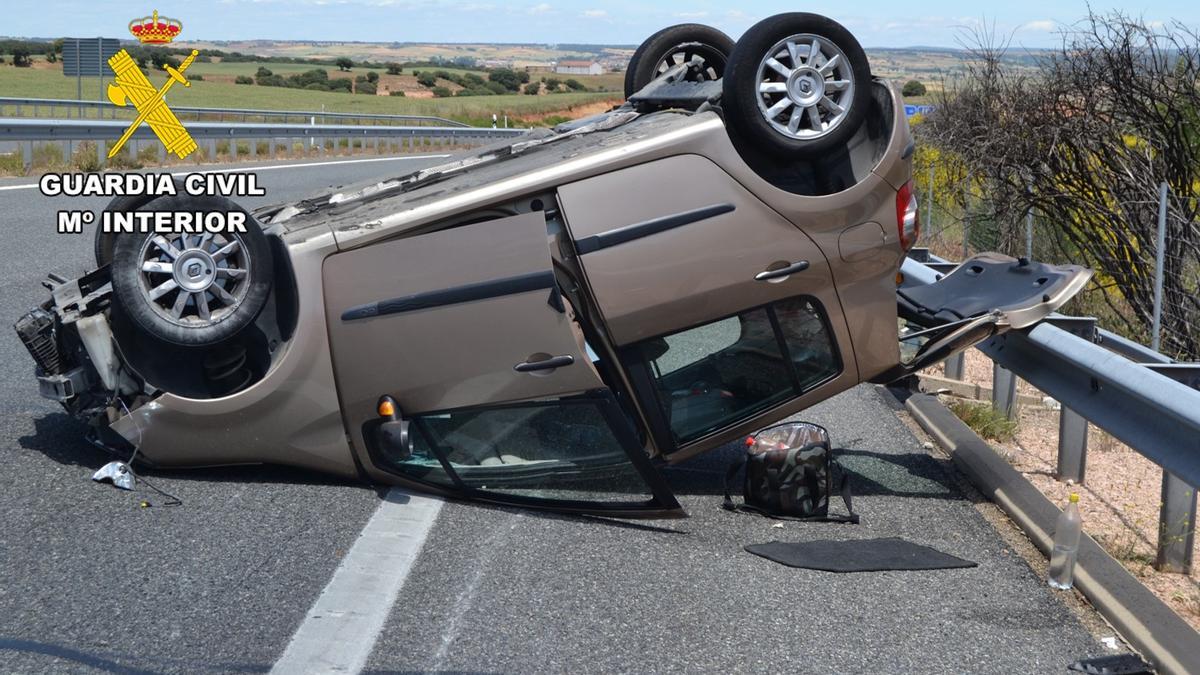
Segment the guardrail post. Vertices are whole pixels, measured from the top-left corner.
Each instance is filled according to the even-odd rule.
[[[1169,472],[1164,471],[1162,485],[1162,503],[1160,513],[1159,536],[1155,568],[1161,571],[1190,574],[1192,569],[1197,513],[1197,490]]]
[[[947,359],[944,363],[944,373],[947,378],[957,380],[962,380],[964,375],[965,365],[965,352],[960,352]]]
[[[31,169],[33,158],[33,141],[27,142],[29,143],[21,144],[23,169],[27,171]]]
[[[1190,574],[1192,569],[1197,513],[1197,489],[1164,469],[1163,473],[1158,545],[1155,568],[1162,571]],[[1170,364],[1145,364],[1152,370],[1195,389],[1200,389],[1200,364],[1194,363],[1183,364],[1174,363]]]
[[[1010,419],[1014,418],[1016,411],[1016,378],[1014,374],[999,364],[993,363],[993,379],[992,402],[994,408]]]
[[[1056,476],[1059,481],[1069,481],[1080,485],[1085,481],[1089,428],[1088,420],[1068,407],[1062,406],[1060,410],[1058,451]],[[1065,331],[1094,343],[1099,339],[1095,317],[1080,317],[1052,316],[1046,321]]]
[[[1085,479],[1089,428],[1088,421],[1073,410],[1064,406],[1060,411],[1058,452],[1056,477],[1060,481],[1067,481],[1082,485]]]
[[[103,169],[107,161],[106,152],[106,142],[101,138],[97,138],[95,141],[97,158],[100,169]]]

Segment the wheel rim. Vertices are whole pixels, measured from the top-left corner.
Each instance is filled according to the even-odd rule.
[[[239,234],[232,233],[181,235],[172,238],[162,235],[152,236],[143,244],[139,258],[142,296],[160,317],[176,325],[193,328],[209,326],[219,322],[235,312],[245,298],[249,287],[250,272],[245,243]]]
[[[811,34],[798,34],[777,42],[760,62],[756,77],[757,100],[760,111],[772,128],[791,139],[814,140],[832,133],[848,116],[853,98],[855,84],[850,61],[839,47],[827,38]]]
[[[655,68],[653,79],[662,75],[675,66],[697,59],[697,67],[689,68],[684,81],[709,81],[721,79],[726,61],[726,55],[719,50],[709,45],[697,42],[676,45],[664,56],[660,59]]]

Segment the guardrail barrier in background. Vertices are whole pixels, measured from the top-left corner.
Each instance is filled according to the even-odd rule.
[[[181,121],[194,121],[287,123],[291,121],[316,124],[330,123],[415,126],[468,127],[469,125],[440,117],[430,116],[318,111],[296,111],[176,106],[172,104],[171,109]],[[12,117],[40,117],[44,111],[50,117],[71,118],[73,113],[76,119],[134,119],[136,112],[113,105],[107,101],[0,97],[0,118],[7,114]]]
[[[528,132],[523,129],[500,129],[464,126],[385,126],[290,124],[265,124],[194,122],[187,124],[187,130],[200,145],[206,146],[210,157],[214,157],[217,141],[257,140],[302,141],[324,152],[326,139],[361,139],[374,142],[377,150],[382,139],[411,150],[430,143],[447,143],[466,145],[481,144],[499,139],[517,137]],[[0,122],[0,142],[14,142],[21,147],[25,168],[31,166],[34,143],[59,142],[64,145],[64,157],[72,157],[74,141],[96,141],[96,153],[102,167],[106,163],[106,143],[114,141],[126,130],[128,123],[122,120],[67,120],[2,118]],[[142,125],[131,136],[132,141],[153,140],[158,147],[160,160],[166,159],[166,150],[148,126]],[[249,156],[257,155],[257,143],[250,143],[248,149]],[[237,156],[236,143],[231,143],[230,154]]]
[[[1197,487],[1200,483],[1200,363],[1179,363],[1148,348],[1096,327],[1095,318],[1054,316],[1030,329],[1010,332],[983,342],[977,348],[993,360],[993,407],[1013,416],[1016,376],[1023,379],[1061,403],[1057,479],[1084,483],[1089,421],[1163,468],[1163,478],[1156,568],[1165,571],[1191,573],[1197,514]],[[955,265],[922,252],[905,261],[902,271],[907,285],[933,283]],[[946,362],[946,377],[962,379],[962,354]],[[916,261],[925,256],[930,264]]]

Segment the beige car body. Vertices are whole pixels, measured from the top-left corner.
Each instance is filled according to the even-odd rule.
[[[603,394],[609,427],[654,495],[653,503],[595,509],[580,502],[565,509],[619,515],[679,515],[681,511],[649,461],[679,462],[763,428],[863,382],[888,380],[921,364],[900,359],[897,276],[905,255],[897,196],[911,179],[913,143],[901,98],[890,83],[875,80],[870,115],[825,175],[811,165],[807,174],[827,183],[822,190],[799,189],[733,142],[718,111],[635,113],[626,107],[556,132],[530,135],[415,174],[255,212],[275,248],[276,287],[269,321],[286,324],[254,382],[229,396],[193,399],[156,388],[149,377],[128,408],[108,407],[104,422],[152,465],[177,468],[266,462],[463,497],[465,485],[440,450],[435,453],[454,485],[414,479],[379,460],[380,397],[398,406],[396,423],[441,413]],[[774,344],[789,365],[757,376],[794,382],[738,417],[688,435],[664,432],[662,393],[647,393],[645,373],[659,341],[737,315],[745,338],[747,311],[771,316]],[[926,360],[959,350],[999,330],[1035,322],[1075,293],[1088,276],[1070,269],[1038,291],[1022,291],[1009,316],[997,311],[954,322],[931,341]],[[775,309],[800,300],[828,341],[827,368],[803,383]],[[135,374],[142,355],[115,315],[111,317],[122,363]],[[491,501],[515,501],[474,487],[464,496]],[[682,396],[735,396],[705,387]],[[524,461],[512,469],[536,471],[546,462]],[[514,499],[530,506],[554,506],[554,500]]]
[[[292,465],[352,477],[361,469],[380,482],[404,482],[366,462],[362,436],[352,431],[374,412],[374,395],[387,390],[386,375],[370,381],[376,392],[371,399],[340,400],[334,363],[357,378],[378,370],[374,360],[388,338],[379,330],[355,335],[369,344],[329,343],[342,329],[329,318],[387,284],[372,259],[409,246],[408,238],[438,230],[438,224],[489,206],[508,195],[538,195],[557,189],[575,239],[612,228],[727,200],[741,207],[738,211],[703,223],[715,231],[689,233],[687,245],[699,248],[722,241],[721,226],[747,224],[755,228],[740,243],[729,277],[705,289],[704,302],[721,307],[710,315],[724,315],[759,302],[746,303],[745,292],[760,293],[762,301],[808,293],[829,306],[834,334],[845,355],[844,369],[834,381],[667,457],[677,461],[738,437],[883,373],[899,361],[895,312],[895,276],[902,256],[895,224],[895,190],[911,176],[911,136],[899,96],[893,91],[892,131],[884,156],[861,182],[838,194],[814,197],[793,195],[769,184],[742,161],[717,114],[673,115],[666,130],[607,147],[599,143],[588,153],[511,177],[503,183],[473,187],[447,198],[394,208],[388,200],[361,207],[332,222],[298,228],[283,234],[298,287],[300,329],[262,381],[231,397],[212,400],[185,399],[167,393],[112,424],[114,429],[140,446],[147,460],[162,466],[201,466],[259,462]],[[597,268],[615,268],[607,281],[598,270],[591,279],[599,294],[617,300],[608,321],[615,337],[626,341],[690,324],[701,303],[660,297],[637,303],[619,303],[641,279],[622,276],[618,259]],[[790,256],[812,256],[815,268],[774,285],[754,282],[753,275]],[[663,236],[661,245],[638,251],[639,259],[628,267],[646,269],[655,261],[679,256],[675,237]],[[496,384],[508,401],[527,397],[515,372],[514,383]],[[674,269],[704,285],[712,268]],[[629,199],[613,200],[612,194],[631,195]]]

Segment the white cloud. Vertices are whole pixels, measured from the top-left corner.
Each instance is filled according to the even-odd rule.
[[[675,17],[688,20],[695,20],[702,19],[708,16],[710,12],[704,11],[696,11],[692,12],[679,12],[675,14]]]
[[[543,3],[533,6],[528,9],[528,14],[544,14],[552,11],[553,7],[547,3]]]
[[[1035,20],[1024,24],[1021,28],[1022,30],[1026,30],[1042,32],[1052,32],[1056,30],[1057,24],[1051,20]]]
[[[590,9],[582,12],[581,16],[585,18],[606,18],[608,15],[607,11],[600,9]]]

